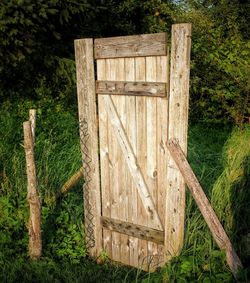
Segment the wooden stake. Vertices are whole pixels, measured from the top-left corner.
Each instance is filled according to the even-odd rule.
[[[34,153],[33,138],[31,126],[31,121],[27,121],[23,123],[24,137],[24,144],[26,160],[27,180],[27,186],[28,192],[27,197],[29,204],[30,209],[29,230],[29,254],[30,258],[35,260],[40,258],[42,250],[41,229],[41,206],[40,201],[37,190],[37,186],[36,173]]]
[[[60,190],[59,195],[63,195],[67,194],[70,190],[72,188],[83,178],[83,167],[81,167],[77,172],[66,181]]]
[[[32,137],[33,139],[33,145],[35,142],[35,136],[36,120],[36,110],[34,109],[30,109],[29,112],[29,120],[31,124]]]
[[[232,244],[221,224],[211,205],[204,192],[186,158],[177,140],[170,140],[167,145],[168,148],[186,183],[200,210],[214,238],[220,249],[225,250],[226,254],[226,259],[229,266],[232,272],[235,277],[239,268],[242,267],[242,264],[232,245]]]

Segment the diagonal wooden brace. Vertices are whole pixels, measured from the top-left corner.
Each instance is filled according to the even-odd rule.
[[[179,144],[178,140],[170,140],[167,145],[168,148],[185,181],[190,191],[202,214],[214,238],[220,249],[225,250],[227,262],[235,278],[238,271],[242,264],[232,245],[232,244],[224,229],[210,203],[197,179],[182,150]]]

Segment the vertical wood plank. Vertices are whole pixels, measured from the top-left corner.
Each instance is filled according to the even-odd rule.
[[[178,140],[185,154],[187,150],[187,137],[188,115],[189,87],[190,52],[191,40],[191,24],[177,24],[172,26],[171,51],[170,82],[169,109],[169,138]],[[168,181],[166,191],[165,231],[165,258],[167,262],[171,257],[179,254],[183,244],[184,232],[185,193],[185,186],[183,178],[172,158],[170,156],[169,160],[167,176],[168,176]]]
[[[136,97],[136,106],[137,140],[137,157],[138,163],[144,176],[146,175],[147,171],[147,116],[146,97]],[[138,264],[141,269],[148,270],[148,257],[147,240],[138,240]],[[145,57],[139,57],[135,59],[135,81],[145,81],[146,77],[146,62]],[[147,218],[147,214],[145,210],[139,195],[138,195],[137,199],[138,203],[137,216],[137,224],[142,224],[146,226],[148,223]]]
[[[128,189],[127,182],[129,173],[127,169],[127,165],[123,154],[120,147],[118,147],[119,151],[118,162],[118,171],[119,177],[117,180],[119,188],[119,209],[118,214],[120,219],[124,221],[128,221]],[[129,264],[129,243],[128,245],[129,238],[126,234],[120,234],[120,253],[121,259],[120,257],[121,262],[125,264]],[[127,113],[126,112],[126,100],[127,96],[116,96],[117,102],[116,107],[118,112],[120,115],[121,122],[126,130]],[[125,81],[125,58],[119,58],[115,60],[117,60],[116,79],[118,81]]]
[[[136,135],[137,137],[136,112],[136,98],[133,96],[127,96],[126,99],[126,110],[127,120],[126,127],[127,135],[129,139],[130,143],[135,155],[137,155],[137,142]],[[128,195],[129,206],[128,209],[128,221],[132,223],[137,223],[137,189],[127,168],[126,170],[127,179]],[[134,266],[138,266],[138,238],[133,237],[129,237],[130,265]],[[125,58],[125,79],[128,81],[135,81],[135,58]]]
[[[113,128],[110,122],[110,119],[108,119],[109,126],[109,145],[110,167],[111,165],[110,172],[110,186],[111,208],[111,217],[115,219],[119,219],[119,186],[118,179],[120,178],[119,173],[119,165],[118,167],[119,159],[119,151],[117,139],[113,130]],[[115,81],[116,79],[118,64],[118,59],[106,59],[106,72],[107,80],[111,80]],[[116,232],[112,232],[112,259],[116,261],[120,261],[120,234]],[[112,99],[115,105],[117,105],[117,96],[113,95]]]
[[[147,155],[147,172],[146,177],[149,191],[157,210],[157,150],[156,152],[157,146],[156,147],[157,139],[157,123],[156,125],[157,110],[156,106],[157,98],[153,97],[146,97],[147,119],[147,149],[146,147]],[[156,82],[156,56],[152,57],[148,56],[146,59],[146,82]],[[148,262],[150,270],[157,266],[157,255],[158,251],[157,248],[157,244],[148,241]],[[150,227],[150,220],[149,218],[148,223]]]
[[[163,98],[157,98],[157,169],[157,193],[157,201],[158,213],[163,224],[165,220],[165,205],[166,193],[167,175],[168,153],[166,143],[168,139],[168,97]],[[156,82],[169,82],[169,56],[157,56],[157,75]],[[158,245],[158,254],[159,266],[164,265],[164,245]]]
[[[101,186],[101,191],[102,211],[102,215],[111,218],[111,209],[110,188],[110,175],[109,168],[110,170],[109,149],[109,128],[107,112],[105,108],[104,96],[98,96],[99,130],[99,140],[100,152]],[[111,259],[112,255],[111,231],[107,230],[108,229],[103,228],[103,248],[107,253],[107,254]],[[105,59],[97,59],[97,80],[106,80],[106,64]]]
[[[85,224],[86,228],[93,226],[93,230],[89,229],[87,232],[86,239],[87,243],[90,243],[89,250],[89,254],[93,257],[97,257],[100,253],[102,249],[102,232],[100,220],[101,210],[100,187],[99,167],[98,146],[98,136],[97,119],[96,106],[95,83],[94,69],[93,46],[93,39],[81,39],[79,40],[75,40],[75,57],[76,63],[77,85],[78,106],[80,127],[80,131],[81,145],[83,168],[88,168],[89,172],[86,170],[83,171],[85,182],[88,181],[88,185],[90,189],[88,193],[88,201],[86,198],[86,191],[84,195],[85,217]],[[88,207],[90,211],[85,210]],[[90,162],[86,159],[89,158]]]

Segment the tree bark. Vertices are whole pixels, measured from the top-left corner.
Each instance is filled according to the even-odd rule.
[[[29,228],[29,254],[30,258],[35,260],[41,257],[42,248],[41,231],[41,207],[40,200],[37,189],[36,171],[34,153],[34,144],[33,142],[34,138],[32,134],[31,124],[30,120],[23,123],[24,137],[24,144],[26,160],[27,182],[27,197],[30,209]]]

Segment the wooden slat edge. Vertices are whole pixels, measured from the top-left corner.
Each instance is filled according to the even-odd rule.
[[[144,96],[163,97],[167,96],[167,92],[166,94],[167,88],[166,83],[150,82],[132,82],[110,81],[103,81],[97,80],[96,83],[96,93],[100,95],[102,94],[117,95],[123,95]]]
[[[109,230],[114,231],[131,236],[141,239],[149,241],[160,244],[164,244],[164,232],[159,230],[154,229],[140,225],[127,222],[101,216],[101,222],[102,226]]]
[[[106,58],[130,57],[145,56],[159,56],[167,54],[167,48],[166,44],[167,40],[167,37],[166,33],[158,33],[154,34],[146,34],[129,36],[115,37],[95,39],[94,43],[95,55],[95,59]]]

